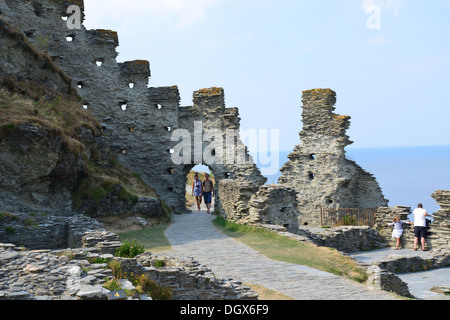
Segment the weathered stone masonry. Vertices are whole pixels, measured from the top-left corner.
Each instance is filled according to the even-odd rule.
[[[38,3],[31,1],[14,1],[0,0],[0,16],[22,30],[36,46],[41,46],[66,73],[72,77],[85,106],[102,124],[104,132],[108,139],[110,151],[117,156],[120,163],[141,175],[145,182],[154,188],[164,201],[178,212],[185,212],[185,193],[186,175],[196,163],[174,165],[171,158],[171,151],[178,142],[171,141],[173,131],[180,128],[192,131],[195,121],[202,121],[204,130],[213,128],[222,131],[225,138],[227,128],[239,129],[238,109],[226,109],[224,101],[224,91],[219,88],[200,90],[194,94],[194,106],[181,108],[179,104],[180,98],[177,86],[149,88],[150,67],[148,61],[140,60],[117,63],[117,48],[119,42],[117,33],[109,30],[86,30],[83,25],[80,30],[69,30],[63,17],[67,17],[67,8],[74,3],[81,8],[84,21],[84,1],[67,1],[45,0]],[[265,179],[249,158],[250,163],[242,165],[210,164],[217,180],[232,178],[245,178],[260,185],[264,184]],[[237,139],[236,150],[243,144]],[[38,39],[48,39],[44,46]],[[208,145],[207,141],[203,146],[203,151]]]
[[[341,208],[376,208],[382,206],[387,206],[388,201],[384,197],[376,179],[353,161],[347,159],[345,155],[345,147],[353,143],[345,133],[350,124],[350,117],[335,114],[336,93],[329,89],[316,89],[303,92],[303,129],[300,134],[301,142],[289,156],[290,161],[281,168],[282,175],[279,180],[279,184],[293,188],[297,191],[298,207],[300,215],[300,221],[301,225],[320,226],[320,207]]]

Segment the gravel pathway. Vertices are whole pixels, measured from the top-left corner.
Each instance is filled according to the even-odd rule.
[[[190,214],[180,215],[174,217],[175,222],[166,230],[166,235],[172,246],[172,250],[164,252],[167,254],[190,257],[210,268],[218,277],[231,278],[249,285],[259,285],[284,294],[298,300],[394,300],[398,298],[394,295],[383,291],[369,289],[364,285],[331,274],[307,267],[271,260],[245,245],[223,234],[213,226],[212,221],[215,217],[207,214],[203,211],[194,211]]]

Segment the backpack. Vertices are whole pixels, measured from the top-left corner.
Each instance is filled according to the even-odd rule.
[[[211,192],[213,188],[213,184],[211,180],[207,180],[203,181],[203,188],[204,192]],[[206,183],[207,182],[209,182],[209,184],[208,189],[207,187],[205,191]]]

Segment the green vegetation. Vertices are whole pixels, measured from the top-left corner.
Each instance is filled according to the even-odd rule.
[[[168,223],[161,223],[160,225],[147,229],[137,231],[133,231],[122,233],[118,233],[122,241],[129,241],[136,240],[143,244],[143,245],[147,251],[156,252],[162,252],[171,249],[171,246],[164,234],[165,231],[170,224]]]
[[[92,201],[98,204],[111,192],[116,188],[118,191],[118,198],[119,200],[131,203],[137,203],[139,196],[153,197],[157,198],[158,196],[151,187],[150,187],[143,181],[139,175],[122,166],[112,158],[110,167],[104,167],[88,163],[87,168],[87,178],[83,179],[80,186],[77,191],[73,193],[72,198],[74,207],[80,207],[84,201]]]
[[[337,250],[331,248],[321,247],[291,239],[281,236],[269,231],[259,228],[241,225],[227,221],[221,217],[217,217],[213,222],[216,227],[228,236],[232,237],[254,249],[271,259],[306,266],[351,279],[358,282],[363,282],[367,279],[365,273],[361,271],[353,260],[340,254]]]
[[[82,104],[75,96],[62,96],[57,92],[53,92],[39,84],[28,82],[23,82],[10,78],[1,78],[0,76],[0,138],[11,134],[19,124],[28,124],[36,126],[49,132],[50,134],[62,136],[67,145],[68,149],[77,155],[86,149],[76,138],[82,127],[90,129],[96,134],[101,134],[101,125],[88,111],[83,109]],[[3,85],[5,89],[1,88]]]
[[[11,226],[5,226],[5,229],[4,229],[6,233],[10,235],[14,233],[15,232],[15,228]]]
[[[112,270],[113,274],[113,278],[108,281],[104,284],[104,288],[105,288],[111,291],[117,291],[122,290],[121,285],[119,280],[124,279],[128,280],[135,286],[135,290],[124,290],[128,296],[133,296],[137,295],[146,294],[154,300],[170,300],[172,297],[172,290],[169,288],[161,287],[154,281],[143,275],[128,274],[122,270],[121,262],[116,260],[111,260],[108,266]]]
[[[118,257],[129,258],[133,258],[145,252],[145,248],[139,241],[135,240],[130,240],[132,241],[125,240],[124,242],[123,240],[121,247],[117,249],[115,256]]]
[[[0,213],[0,221],[7,221],[5,222],[17,221],[18,219],[19,218],[15,215],[10,213],[4,212],[2,213]]]

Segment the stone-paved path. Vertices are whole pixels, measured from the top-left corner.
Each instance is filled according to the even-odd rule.
[[[193,213],[173,217],[175,221],[166,231],[166,236],[172,245],[172,249],[164,253],[192,258],[211,269],[213,273],[220,277],[231,278],[236,281],[240,281],[248,285],[259,285],[284,294],[298,300],[394,300],[398,298],[394,295],[383,291],[369,289],[364,285],[331,274],[307,267],[271,260],[254,250],[231,238],[224,235],[213,226],[212,221],[215,217],[207,214],[203,211],[194,211]]]

